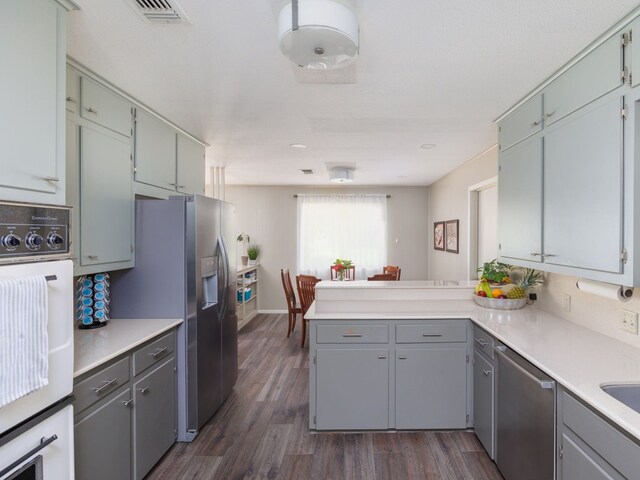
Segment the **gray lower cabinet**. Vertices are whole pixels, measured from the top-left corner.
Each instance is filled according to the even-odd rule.
[[[174,348],[176,334],[172,331],[154,339],[127,353],[78,377],[74,382],[75,410],[74,432],[75,444],[76,480],[142,480],[176,440],[176,381]],[[136,355],[152,357],[151,362],[145,363],[145,370],[135,372]],[[159,352],[156,347],[171,342],[172,346]]]
[[[494,459],[495,455],[495,372],[494,365],[477,350],[474,352],[473,369],[473,396],[474,430],[476,435],[491,458]]]
[[[323,430],[364,429],[387,429],[389,425],[389,350],[385,348],[358,347],[344,349],[318,348],[316,352],[316,380],[317,384],[316,405],[316,429]]]
[[[112,396],[75,422],[74,430],[75,444],[75,472],[77,480],[126,480],[131,478],[131,412],[132,404],[128,403],[131,399],[131,389],[128,388]]]
[[[569,432],[564,432],[561,439],[563,452],[559,470],[558,477],[564,480],[623,480],[623,477],[605,463],[599,460],[597,455],[583,442],[577,437]]]
[[[396,429],[464,429],[467,425],[467,365],[466,344],[456,345],[439,344],[412,348],[396,348],[395,393]]]

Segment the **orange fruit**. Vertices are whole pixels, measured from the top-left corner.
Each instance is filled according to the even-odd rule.
[[[501,295],[504,295],[503,291],[500,289],[493,289],[492,292],[494,298],[495,298]]]

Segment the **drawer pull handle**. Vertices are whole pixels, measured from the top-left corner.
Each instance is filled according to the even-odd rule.
[[[364,334],[352,333],[350,334],[343,334],[342,336],[347,338],[351,338],[362,337],[363,335]]]
[[[400,360],[404,360],[408,358],[405,356],[398,356],[399,361]]]
[[[181,188],[181,189],[185,188],[185,185],[177,185],[177,188]]]
[[[490,375],[490,371],[485,370],[483,369],[482,371],[485,376],[489,376]]]
[[[489,342],[483,341],[483,340],[479,338],[475,338],[475,340],[481,347],[485,347],[488,343]]]
[[[133,402],[133,398],[130,399],[126,401],[122,401],[122,402],[125,407],[129,407]]]
[[[168,184],[175,187],[176,185],[176,183],[174,182],[168,182]]]
[[[87,255],[88,259],[93,260],[97,260],[98,258],[98,256],[96,255],[88,255],[88,257]]]
[[[529,254],[531,255],[529,256],[543,256],[542,253],[535,252],[533,252]]]
[[[161,355],[163,353],[167,351],[168,347],[163,347],[154,352],[149,354],[150,355],[154,357],[154,359]]]
[[[101,393],[103,390],[111,386],[116,383],[117,383],[118,378],[116,376],[116,378],[104,382],[102,386],[92,388],[93,391],[97,394]]]
[[[97,110],[96,110],[91,107],[87,108],[86,107],[87,112],[92,113],[97,115],[98,114]]]
[[[552,113],[548,113],[544,114],[544,119],[547,119],[551,117],[556,113],[554,112],[550,112]]]
[[[535,121],[531,123],[531,127],[535,127],[541,124],[541,120],[537,120],[539,121]]]
[[[150,388],[151,387],[147,386],[145,387],[144,387],[140,389],[137,390],[139,390],[141,394],[143,394],[147,393],[150,389]]]
[[[425,337],[441,337],[444,336],[440,333],[423,333],[422,336]]]
[[[57,177],[48,176],[46,177],[42,177],[42,179],[48,182],[58,182],[61,180]]]
[[[387,355],[381,354],[379,356],[378,354],[378,359],[386,359],[387,357]]]
[[[78,103],[76,99],[72,97],[68,96],[66,98],[67,103],[68,102],[74,103],[76,104]]]

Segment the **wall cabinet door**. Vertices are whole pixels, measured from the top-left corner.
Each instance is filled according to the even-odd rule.
[[[466,428],[467,402],[467,377],[466,344],[456,346],[445,346],[439,345],[417,348],[396,349],[396,401],[396,429],[445,429]]]
[[[79,106],[79,77],[77,73],[71,68],[67,67],[66,72],[66,94],[65,96],[66,110],[73,113],[77,113]]]
[[[80,266],[131,261],[133,257],[133,216],[132,169],[130,157],[130,139],[114,134],[108,134],[89,127],[80,127],[80,155],[81,159],[80,174]]]
[[[81,116],[86,119],[96,123],[116,132],[129,137],[132,135],[132,106],[125,99],[90,79],[83,76],[81,79]]]
[[[148,473],[175,441],[176,437],[176,398],[175,359],[172,358],[134,383],[134,401],[135,405],[133,417],[134,435],[134,480],[141,480]]]
[[[542,176],[542,139],[536,138],[516,146],[500,155],[499,164],[498,199],[499,247],[499,255],[506,259],[519,259],[536,262],[541,262],[542,244],[542,197],[543,193]]]
[[[126,480],[131,478],[131,413],[132,403],[126,404],[131,398],[131,391],[128,389],[107,402],[103,404],[87,416],[76,423],[74,428],[75,444],[75,480]]]
[[[500,123],[499,130],[499,142],[501,151],[505,150],[536,133],[542,129],[542,95],[537,95],[532,98],[523,104]]]
[[[621,272],[623,185],[623,120],[621,113],[624,99],[617,97],[602,103],[592,105],[573,115],[545,136],[544,171],[544,261],[553,264],[616,273]]]
[[[316,356],[316,371],[317,393],[316,404],[317,430],[387,429],[389,425],[389,361],[387,348],[360,348],[338,349],[318,348]]]
[[[492,364],[483,357],[477,350],[474,354],[473,381],[474,429],[476,435],[491,458],[494,459],[494,440],[495,434],[494,411],[494,368]]]
[[[632,32],[632,38],[635,34],[636,41],[630,43],[626,48],[628,53],[626,53],[625,62],[628,67],[630,67],[631,81],[631,85],[635,87],[640,84],[640,42],[637,41],[637,35],[640,34],[640,17],[638,17],[632,21],[628,30],[628,33]]]
[[[177,190],[182,193],[191,194],[204,194],[205,176],[205,148],[200,144],[192,140],[181,133],[177,133]]]
[[[560,462],[558,475],[560,480],[623,480],[623,477],[616,472],[595,454],[591,454],[579,445],[580,441],[566,432],[562,433],[562,446],[563,454]]]
[[[176,190],[176,132],[168,125],[145,111],[138,109],[136,113],[135,154],[135,181],[141,182],[169,190]]]
[[[64,45],[58,42],[59,31],[63,35],[65,30],[64,14],[53,0],[22,0],[10,2],[3,2],[0,23],[0,49],[3,73],[0,77],[0,90],[2,94],[2,112],[0,116],[0,143],[2,150],[0,157],[0,199],[64,204],[64,160],[64,149],[57,148],[64,138],[64,109],[62,101],[64,76]]]

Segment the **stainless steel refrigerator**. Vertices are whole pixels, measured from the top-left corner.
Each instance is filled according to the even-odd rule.
[[[192,441],[205,423],[218,409],[231,392],[237,378],[237,340],[235,240],[234,222],[235,207],[231,204],[207,197],[197,196],[171,197],[167,200],[136,200],[136,232],[135,269],[113,273],[111,289],[111,310],[113,318],[184,318],[184,323],[178,327],[177,344],[178,412],[178,441]]]

